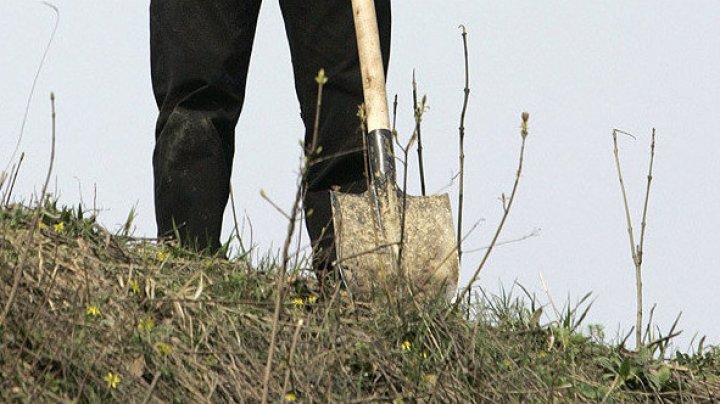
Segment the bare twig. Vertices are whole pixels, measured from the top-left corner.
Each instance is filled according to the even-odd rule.
[[[516,238],[500,241],[495,244],[495,247],[511,244],[523,241],[540,235],[541,229],[539,228],[534,228],[532,231],[522,236]],[[464,250],[466,254],[487,250],[490,246],[481,247],[468,250]]]
[[[155,374],[152,381],[144,398],[142,404],[147,404],[150,400],[152,398],[152,394],[156,385],[162,374],[163,373],[159,371],[155,373]]]
[[[20,156],[19,160],[16,166],[11,170],[11,174],[12,178],[7,191],[5,195],[5,206],[9,206],[10,201],[11,197],[17,178],[21,166],[25,156],[24,151]],[[0,187],[2,182],[0,181]]]
[[[640,242],[636,249],[637,262],[636,265],[636,290],[638,305],[637,312],[636,324],[640,329],[642,322],[642,279],[641,266],[643,262],[644,247],[645,235],[647,220],[646,221],[651,184],[653,177],[652,172],[654,159],[655,143],[655,128],[653,128],[651,138],[650,157],[645,197],[643,207],[641,226]]]
[[[398,145],[401,149],[403,153],[403,182],[401,211],[401,221],[400,232],[401,230],[398,252],[398,259],[397,263],[399,271],[399,276],[404,280],[404,275],[402,272],[402,256],[405,238],[406,220],[407,196],[407,184],[408,162],[408,155],[410,149],[417,138],[417,132],[414,132],[406,146],[404,147],[398,143]]]
[[[622,194],[632,259],[635,267],[636,281],[636,323],[635,327],[636,345],[638,349],[642,344],[642,327],[643,307],[642,284],[642,259],[646,222],[647,211],[652,177],[652,169],[654,160],[655,140],[655,129],[653,129],[651,142],[649,167],[646,190],[643,208],[640,241],[639,245],[635,243],[634,233],[630,214],[628,201],[620,164],[617,137],[617,133],[633,136],[628,133],[614,128],[612,133],[613,141],[613,149],[618,177]]]
[[[645,329],[645,340],[648,341],[652,340],[652,330],[652,325],[654,316],[654,312],[657,306],[657,304],[653,304],[650,310],[649,315],[647,321],[647,325]]]
[[[462,32],[464,55],[465,83],[464,92],[463,106],[460,119],[459,132],[459,181],[458,220],[457,237],[458,243],[457,247],[458,259],[462,263],[462,243],[461,239],[462,231],[463,207],[464,193],[464,160],[465,156],[464,152],[465,120],[469,98],[470,91],[469,84],[469,66],[467,40],[467,32],[464,25],[460,25]]]
[[[57,7],[46,1],[42,1],[41,3],[50,8],[55,12],[55,23],[50,37],[44,50],[43,55],[36,71],[26,104],[20,130],[16,144],[12,154],[3,172],[7,171],[7,169],[16,155],[21,143],[30,107],[37,83],[51,45],[54,40],[59,23],[59,11]]]
[[[261,189],[260,192],[261,197],[267,202],[278,212],[285,218],[289,220],[290,220],[291,216],[291,215],[282,210],[282,208],[269,197],[265,191],[265,190]]]
[[[432,269],[432,273],[436,272],[446,261],[452,257],[456,252],[457,245],[446,254],[442,261],[441,261]],[[485,219],[478,219],[471,227],[463,236],[462,239],[463,242],[474,232],[481,222],[485,222]]]
[[[288,234],[283,248],[281,265],[278,270],[277,281],[277,288],[275,300],[275,308],[273,316],[273,323],[267,360],[263,380],[263,384],[262,403],[267,403],[268,387],[271,372],[276,340],[279,326],[279,321],[280,313],[283,297],[283,290],[289,252],[289,248],[295,229],[297,212],[298,212],[302,195],[302,186],[298,186],[289,221],[288,228]]]
[[[392,124],[391,133],[396,136],[397,133],[396,128],[397,111],[398,103],[398,97],[396,93],[394,97],[393,107],[392,120]]]
[[[316,155],[310,163],[309,161],[309,166],[311,167],[317,164],[340,157],[356,154],[357,153],[363,151],[362,147],[356,147],[352,148],[348,148],[342,151],[332,154],[325,154],[324,156],[320,157]]]
[[[294,361],[293,360],[297,344],[297,341],[304,322],[302,318],[297,321],[295,332],[294,332],[289,353],[287,367],[285,374],[284,382],[283,387],[283,393],[287,394],[290,377],[290,375]]]
[[[233,218],[233,219],[235,234],[238,240],[241,244],[241,235],[239,229],[238,222],[235,205],[234,194],[232,185],[229,186],[230,195],[231,207]]]
[[[371,191],[371,175],[369,167],[369,160],[367,139],[366,132],[367,131],[366,124],[366,112],[364,104],[358,105],[358,111],[357,116],[360,121],[361,131],[360,131],[363,143],[362,149],[363,155],[364,171],[366,183],[366,187],[369,195]]]
[[[613,151],[614,153],[617,171],[624,204],[627,227],[630,243],[632,257],[635,264],[637,260],[632,224],[627,197],[621,170],[617,140],[617,133],[626,133],[616,129],[614,129],[612,134],[614,147]]]
[[[650,158],[648,174],[647,179],[646,191],[643,208],[641,227],[641,231],[640,242],[638,250],[638,259],[641,264],[643,260],[643,249],[645,237],[646,224],[646,220],[648,205],[651,183],[653,178],[653,174],[652,174],[654,158],[655,142],[655,127],[652,131],[652,136],[650,150]]]
[[[417,135],[417,147],[419,170],[421,190],[421,195],[426,197],[426,192],[424,170],[423,152],[421,132],[421,122],[424,111],[424,104],[422,110],[419,109],[417,95],[417,85],[415,73],[413,69],[413,78],[412,82],[413,92],[413,106],[415,121],[415,132]]]
[[[241,233],[239,229],[238,220],[237,216],[233,188],[231,184],[229,189],[232,214],[235,234],[238,241],[241,252],[241,254],[245,254],[247,252],[243,243]]]
[[[317,141],[319,129],[319,120],[322,103],[322,94],[323,86],[328,81],[323,68],[321,69],[316,78],[318,85],[318,90],[316,112],[311,147],[305,150],[305,157],[303,167],[301,173],[301,180],[297,187],[297,191],[289,219],[288,230],[282,253],[282,259],[277,278],[277,290],[275,300],[275,307],[273,317],[273,322],[268,353],[263,379],[263,388],[261,402],[267,404],[268,396],[268,391],[276,340],[279,326],[279,320],[283,297],[283,291],[289,253],[289,248],[295,229],[297,214],[300,208],[309,162],[317,152]]]
[[[617,133],[626,133],[617,129],[613,129],[612,135],[614,148],[613,149],[619,181],[623,199],[629,239],[632,259],[636,269],[636,324],[635,328],[636,338],[636,346],[640,347],[642,339],[642,288],[641,277],[638,273],[640,270],[634,238],[631,218],[628,204],[627,197],[621,170],[617,140]]]
[[[546,282],[542,273],[539,274],[542,286],[544,290],[556,317],[559,320],[561,317],[560,311],[558,309],[553,299],[548,286]]]
[[[376,199],[374,196],[375,189],[372,185],[372,173],[370,172],[369,153],[369,147],[367,139],[367,111],[364,103],[358,106],[358,113],[357,115],[360,121],[360,126],[363,145],[363,160],[368,202],[371,206],[375,206]],[[341,260],[336,261],[335,269],[339,272],[341,281],[346,287],[350,295],[352,302],[352,291],[347,287],[345,274],[343,273],[341,265],[338,265],[344,260],[352,258],[350,257],[345,257]],[[380,243],[377,227],[373,226],[373,233],[375,245],[384,244],[388,243]],[[381,278],[386,294],[389,289],[386,287],[385,280],[384,271],[383,269]],[[376,215],[380,213],[378,209],[374,209]],[[376,219],[379,224],[380,222],[379,215]]]
[[[511,209],[518,186],[522,170],[524,157],[525,144],[528,133],[528,129],[527,125],[529,117],[528,112],[523,112],[522,116],[521,137],[522,139],[518,167],[513,187],[509,198],[503,208],[503,215],[491,242],[482,259],[467,285],[459,295],[454,305],[449,309],[448,314],[456,309],[463,301],[465,296],[471,289],[473,284],[477,279],[497,241]]]
[[[12,288],[8,296],[2,313],[0,316],[0,327],[3,327],[16,295],[25,263],[38,225],[49,182],[51,175],[55,157],[56,122],[55,101],[54,93],[51,92],[50,97],[51,102],[52,134],[50,161],[45,181],[43,186],[41,195],[37,202],[37,207],[35,211],[26,243],[26,247],[17,265],[14,270],[14,276]]]

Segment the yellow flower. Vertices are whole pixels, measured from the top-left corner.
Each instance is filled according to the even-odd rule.
[[[139,321],[138,324],[137,328],[142,331],[149,331],[155,326],[155,322],[153,318],[149,316]]]
[[[101,312],[100,308],[96,305],[90,305],[86,307],[86,315],[94,317],[101,316]]]
[[[293,305],[297,307],[305,305],[304,304],[304,302],[302,298],[296,297],[297,298],[293,298],[292,301],[291,301]]]
[[[312,304],[316,302],[318,298],[318,297],[314,295],[310,295],[309,297],[308,295],[307,302],[310,304]]]
[[[166,252],[162,251],[158,251],[157,254],[157,259],[161,261],[164,261],[168,256],[168,254]]]
[[[288,402],[293,402],[297,400],[297,396],[294,393],[290,392],[285,395],[285,400]]]
[[[39,230],[43,230],[47,228],[47,225],[45,223],[41,222],[38,225]]]
[[[140,286],[137,280],[133,279],[131,279],[128,283],[129,287],[133,294],[138,294],[140,291]]]
[[[109,372],[103,379],[107,382],[108,388],[113,389],[117,387],[120,382],[120,378],[118,374],[115,374],[111,372]]]
[[[410,341],[409,340],[405,340],[402,344],[401,347],[403,351],[409,351],[412,349],[412,345]]]
[[[158,342],[155,346],[156,350],[160,353],[164,355],[169,355],[173,353],[173,351],[172,347],[167,344],[163,342]]]
[[[59,233],[63,231],[65,226],[64,223],[65,222],[61,222],[56,224],[53,226],[54,231]]]
[[[428,354],[427,351],[423,351],[423,353],[422,354],[424,359],[427,359],[428,358]]]

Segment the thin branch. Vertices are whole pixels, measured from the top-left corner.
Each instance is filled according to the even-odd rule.
[[[553,299],[548,286],[546,282],[542,273],[541,271],[539,275],[541,282],[543,288],[549,301],[552,308],[555,314],[556,318],[560,319],[561,315]]]
[[[511,244],[523,241],[540,235],[541,229],[539,228],[534,228],[531,232],[517,238],[499,241],[495,244],[495,247]],[[480,247],[468,250],[465,250],[465,253],[468,254],[486,250],[490,247],[489,246]]]
[[[397,110],[398,104],[398,97],[396,93],[394,97],[393,107],[393,111],[392,118],[393,116],[392,123],[392,127],[391,132],[395,137],[397,132],[396,129]]]
[[[17,178],[19,172],[26,153],[22,152],[20,156],[19,160],[17,164],[11,172],[12,176],[11,182],[9,183],[9,187],[6,193],[5,206],[9,206],[11,198],[12,192],[14,188]]]
[[[374,247],[354,254],[346,256],[341,259],[337,259],[334,263],[336,267],[340,264],[352,259],[370,254],[373,254],[377,252],[387,248],[391,248],[400,244],[399,242],[391,242],[387,243],[379,243]],[[349,289],[348,292],[352,292]]]
[[[364,172],[366,183],[366,188],[369,195],[372,192],[371,187],[371,175],[369,167],[369,160],[367,139],[366,132],[366,113],[364,104],[358,105],[358,111],[357,115],[360,121],[361,131],[360,131],[363,143],[362,150],[363,154]]]
[[[312,161],[308,163],[310,167],[326,161],[340,157],[356,154],[357,153],[363,151],[362,147],[357,147],[353,148],[348,148],[343,151],[332,154],[327,154],[322,157],[315,156]]]
[[[451,249],[441,261],[433,268],[431,272],[434,273],[449,259],[455,255],[457,250],[457,245],[452,249]],[[462,238],[463,242],[474,232],[480,223],[485,221],[485,219],[478,219],[465,234]]]
[[[459,26],[462,30],[462,35],[464,54],[465,81],[463,105],[460,119],[459,132],[459,188],[458,211],[457,246],[458,260],[462,263],[462,243],[461,239],[462,231],[463,207],[464,193],[464,162],[465,156],[464,152],[465,120],[469,98],[470,91],[469,84],[469,66],[467,40],[467,32],[464,24]]]
[[[234,192],[231,183],[229,188],[231,207],[235,234],[239,244],[240,250],[242,251],[241,255],[243,255],[247,252],[244,245],[239,228],[235,202],[234,197]]]
[[[644,339],[645,341],[649,341],[653,339],[652,332],[652,326],[654,317],[654,313],[657,306],[657,304],[653,304],[650,310],[649,315],[647,321],[647,325],[645,329],[645,335]]]
[[[651,184],[653,177],[653,166],[655,150],[655,127],[652,131],[652,136],[650,150],[650,158],[645,197],[643,208],[641,227],[640,243],[637,254],[639,263],[642,264],[643,260],[644,245],[646,225],[646,221],[648,206]]]
[[[624,134],[636,138],[630,134],[617,129],[613,129],[613,149],[617,171],[623,199],[632,259],[635,267],[636,283],[636,323],[635,328],[636,348],[638,348],[643,344],[642,335],[643,301],[642,278],[642,272],[643,250],[647,220],[647,213],[651,184],[653,176],[652,171],[654,159],[655,141],[655,130],[653,127],[650,151],[650,157],[645,196],[643,207],[640,237],[640,244],[635,243],[633,227],[629,211],[629,206],[620,164],[617,137],[618,133]]]
[[[268,395],[269,382],[272,369],[272,364],[279,325],[281,306],[282,306],[284,282],[289,254],[289,247],[295,230],[297,213],[300,209],[304,185],[306,179],[308,163],[317,152],[317,143],[319,128],[319,121],[322,102],[323,85],[328,81],[323,68],[321,69],[316,77],[316,81],[318,84],[318,90],[316,111],[311,148],[304,150],[306,155],[301,173],[301,181],[297,188],[295,198],[289,219],[288,230],[282,253],[282,260],[278,275],[273,322],[267,359],[264,372],[262,396],[261,401],[263,404],[267,403]]]
[[[298,186],[289,221],[287,235],[283,248],[281,265],[277,277],[277,288],[275,300],[275,307],[273,317],[273,322],[267,359],[264,373],[263,382],[262,403],[267,403],[268,389],[269,381],[272,369],[272,364],[279,325],[280,312],[283,298],[283,294],[285,275],[287,268],[287,264],[289,253],[289,248],[295,229],[297,212],[299,211],[300,203],[302,196],[302,185]]]
[[[55,157],[56,131],[55,97],[52,91],[50,95],[51,105],[52,133],[50,161],[45,181],[43,186],[41,195],[37,202],[37,206],[35,211],[26,243],[26,247],[17,265],[14,270],[14,275],[13,284],[2,313],[0,316],[0,327],[4,327],[8,315],[16,295],[25,263],[27,259],[28,255],[39,221],[51,175]]]
[[[163,373],[159,371],[157,372],[156,372],[150,385],[143,400],[142,404],[147,404],[150,400],[152,397],[153,392],[162,374]]]
[[[14,150],[3,172],[5,172],[18,152],[22,139],[30,107],[37,83],[51,45],[53,43],[59,23],[59,11],[57,7],[46,1],[42,1],[41,3],[50,8],[55,12],[55,23],[50,37],[45,48],[40,62],[36,71],[26,104],[20,130]]]
[[[398,252],[398,258],[397,263],[399,271],[398,275],[404,280],[404,274],[402,270],[402,256],[404,248],[406,224],[407,194],[407,180],[408,166],[407,162],[409,149],[415,137],[413,136],[407,146],[404,148],[398,144],[402,150],[403,154],[403,180],[401,212],[401,221],[400,232],[401,230]]]
[[[614,149],[613,149],[620,186],[622,194],[629,238],[631,251],[633,261],[637,266],[637,258],[634,239],[632,224],[627,197],[626,191],[620,165],[617,138],[617,133],[625,133],[613,128],[613,139]]]
[[[284,217],[288,220],[290,220],[291,216],[285,212],[284,212],[280,206],[270,199],[266,192],[265,191],[261,189],[260,193],[261,197],[265,200],[278,212]]]
[[[413,105],[415,121],[415,132],[417,135],[417,147],[419,170],[421,190],[421,195],[426,197],[425,177],[424,172],[423,149],[422,145],[421,126],[422,117],[424,112],[424,104],[422,110],[419,110],[417,96],[417,85],[415,73],[413,69],[413,78],[412,82],[413,92]]]
[[[613,128],[612,138],[613,136],[613,149],[618,177],[622,194],[627,226],[632,258],[636,271],[636,323],[635,328],[636,344],[636,348],[640,347],[642,343],[642,284],[641,269],[635,244],[633,230],[628,201],[620,164],[617,137],[617,132],[625,133]]]
[[[653,127],[650,151],[650,158],[645,197],[642,216],[640,242],[638,246],[636,246],[636,282],[637,306],[636,323],[639,328],[642,324],[642,314],[643,310],[642,303],[642,267],[643,259],[647,212],[652,178],[653,178],[652,171],[654,158],[655,142],[655,129]],[[640,335],[642,333],[637,333],[636,338]]]
[[[454,305],[449,309],[448,314],[456,310],[464,299],[465,295],[471,290],[472,286],[477,279],[496,243],[509,214],[511,208],[515,197],[521,175],[523,165],[524,157],[525,144],[528,133],[528,129],[527,125],[529,117],[528,112],[523,112],[522,116],[521,137],[522,139],[520,151],[518,167],[513,187],[510,196],[504,209],[503,215],[491,242],[482,259],[467,285],[459,295]]]
[[[302,318],[297,321],[296,327],[291,344],[288,360],[287,367],[285,374],[283,388],[283,393],[285,394],[289,393],[288,388],[290,378],[290,374],[292,369],[294,356],[296,348],[298,338],[302,327],[305,321]]]

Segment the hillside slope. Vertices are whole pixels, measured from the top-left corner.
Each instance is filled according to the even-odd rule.
[[[271,257],[259,268],[253,268],[241,257],[229,260],[196,256],[169,245],[162,246],[105,230],[79,209],[57,208],[55,203],[47,202],[41,212],[18,204],[0,208],[0,308],[10,310],[0,329],[0,402],[110,401],[137,402],[260,402],[273,320],[276,268]],[[720,349],[700,346],[695,354],[667,353],[668,338],[649,336],[648,348],[632,353],[619,344],[606,342],[601,327],[581,325],[588,305],[566,307],[560,318],[545,324],[539,304],[530,296],[488,296],[479,293],[478,302],[446,315],[449,307],[443,301],[421,307],[410,302],[364,304],[352,301],[342,288],[318,289],[317,284],[288,273],[269,387],[270,401],[327,402],[379,401],[396,402],[600,402],[604,401],[703,402],[720,400]]]

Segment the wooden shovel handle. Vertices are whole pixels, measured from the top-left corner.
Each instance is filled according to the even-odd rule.
[[[368,132],[379,129],[390,130],[388,108],[385,83],[385,75],[382,57],[374,0],[352,0],[352,5],[359,55],[367,120],[367,128]]]

